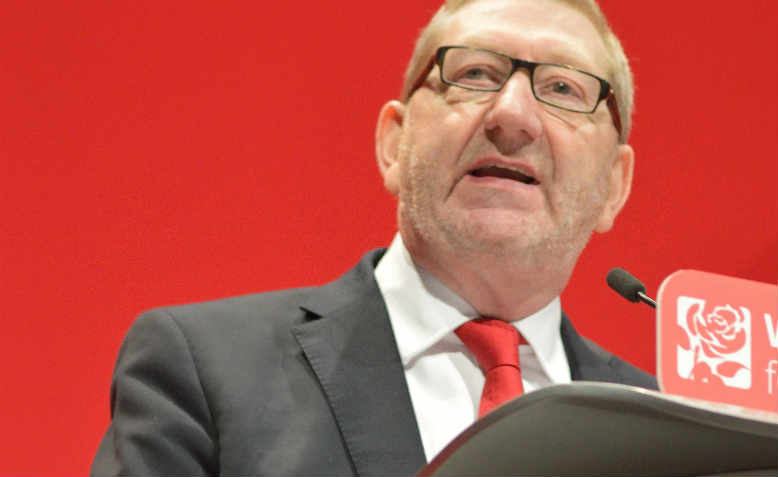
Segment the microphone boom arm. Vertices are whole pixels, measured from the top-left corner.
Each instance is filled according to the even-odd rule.
[[[639,300],[655,309],[657,304],[656,301],[651,298],[647,295],[645,293],[638,291],[637,294]]]

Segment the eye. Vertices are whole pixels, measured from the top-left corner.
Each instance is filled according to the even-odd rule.
[[[549,64],[541,64],[535,70],[533,80],[536,97],[541,100],[552,105],[575,111],[590,111],[597,103],[601,87],[599,80],[594,76],[571,68]]]
[[[475,80],[488,79],[488,75],[483,69],[476,67],[471,67],[463,72],[458,80]]]
[[[583,83],[573,80],[572,78],[558,75],[552,77],[540,78],[535,77],[535,91],[536,97],[544,102],[567,109],[578,111],[584,111],[589,110],[592,106],[591,101],[597,97],[597,89],[600,83]]]
[[[571,86],[563,81],[554,81],[549,87],[549,91],[555,94],[568,95],[575,94],[575,92]]]
[[[582,99],[585,97],[585,93],[581,87],[575,83],[565,78],[545,78],[536,87],[541,95],[544,96],[559,98],[578,99]]]
[[[492,67],[488,65],[467,65],[458,70],[455,74],[448,75],[446,79],[456,84],[468,87],[489,89],[501,86],[503,75]]]

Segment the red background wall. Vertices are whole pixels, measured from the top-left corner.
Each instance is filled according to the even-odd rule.
[[[365,250],[389,243],[394,231],[394,199],[383,190],[374,164],[372,133],[379,105],[397,95],[415,34],[438,4],[434,0],[309,2],[183,2],[119,1],[33,2],[10,0],[0,6],[0,197],[3,211],[0,223],[0,473],[86,473],[109,416],[108,395],[111,370],[123,334],[139,311],[156,306],[328,281],[355,263]],[[654,325],[650,309],[625,302],[603,285],[609,267],[622,265],[641,277],[653,296],[664,276],[679,268],[693,268],[775,283],[777,279],[777,100],[776,1],[768,0],[738,2],[602,0],[603,5],[633,62],[638,88],[633,144],[638,155],[635,184],[630,202],[611,233],[594,238],[562,300],[582,332],[649,371],[654,371]]]

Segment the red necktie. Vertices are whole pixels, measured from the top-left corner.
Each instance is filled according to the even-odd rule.
[[[520,343],[527,343],[515,327],[501,320],[489,318],[480,318],[469,321],[455,330],[456,334],[475,356],[485,376],[485,382],[481,397],[479,408],[479,418],[483,416],[501,404],[524,393],[519,362],[518,347]]]

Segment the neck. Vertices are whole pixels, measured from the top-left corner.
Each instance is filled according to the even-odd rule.
[[[449,288],[471,304],[482,315],[509,321],[519,320],[536,312],[544,307],[562,292],[571,274],[575,260],[564,262],[563,266],[558,266],[560,256],[538,263],[519,253],[514,256],[487,250],[480,250],[476,253],[458,250],[447,251],[442,247],[431,247],[426,245],[424,241],[414,240],[403,235],[403,241],[415,264],[433,275]]]

